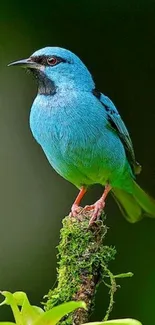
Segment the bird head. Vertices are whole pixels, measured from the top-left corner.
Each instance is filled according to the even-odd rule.
[[[91,74],[83,63],[75,54],[68,50],[62,48],[56,47],[46,47],[35,52],[27,59],[22,60],[11,63],[9,66],[14,65],[18,65],[27,69],[31,70],[34,75],[38,80],[38,92],[41,94],[54,94],[58,89],[65,90],[77,89],[87,91],[94,89],[94,83]]]

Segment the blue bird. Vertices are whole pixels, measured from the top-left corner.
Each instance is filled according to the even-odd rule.
[[[86,206],[85,209],[90,211],[91,216],[90,225],[100,216],[105,205],[105,200],[110,190],[123,214],[127,220],[133,223],[139,220],[144,216],[155,217],[155,201],[151,198],[139,187],[135,181],[135,176],[140,172],[141,168],[136,161],[131,139],[124,123],[115,106],[111,100],[97,90],[91,74],[81,60],[74,54],[68,50],[57,47],[46,47],[35,52],[29,58],[11,63],[10,65],[19,65],[30,70],[37,79],[38,83],[38,93],[31,107],[30,120],[30,126],[33,136],[42,148],[51,166],[63,177],[75,185],[80,191],[71,209],[71,215],[75,216],[79,213],[81,200],[89,187],[94,184],[99,183],[105,187],[102,197],[97,202],[90,206]]]

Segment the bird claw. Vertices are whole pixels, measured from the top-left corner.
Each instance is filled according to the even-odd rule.
[[[95,207],[94,203],[93,205],[87,205],[82,209],[85,211],[90,211],[94,209]]]
[[[71,217],[76,217],[79,213],[81,209],[77,204],[73,204],[71,208],[71,211],[69,215]]]
[[[100,217],[105,206],[105,201],[103,199],[99,199],[93,206],[94,206],[94,210],[91,218],[89,222],[89,226],[90,226]]]
[[[71,217],[77,217],[78,214],[83,211],[92,211],[92,215],[89,222],[89,226],[90,226],[100,217],[105,206],[105,201],[101,198],[92,205],[86,205],[82,210],[81,212],[81,206],[80,208],[77,204],[73,204],[71,210],[70,214],[68,215]]]

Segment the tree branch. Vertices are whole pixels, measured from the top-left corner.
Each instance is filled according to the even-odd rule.
[[[45,309],[48,310],[61,303],[73,300],[82,300],[86,302],[87,310],[79,309],[60,322],[64,325],[69,325],[73,324],[78,325],[88,321],[88,317],[92,311],[94,305],[94,301],[97,285],[108,277],[111,281],[108,285],[110,289],[110,303],[105,318],[107,319],[113,306],[113,296],[116,289],[116,285],[115,278],[108,268],[108,263],[113,260],[116,252],[115,248],[109,247],[104,245],[104,239],[108,229],[104,223],[105,218],[104,214],[101,221],[100,219],[89,228],[90,212],[85,212],[81,210],[80,214],[75,218],[67,216],[63,220],[63,227],[60,234],[60,242],[58,248],[58,260],[57,279],[58,283],[56,288],[54,290],[50,290],[47,296],[47,301],[45,304]]]

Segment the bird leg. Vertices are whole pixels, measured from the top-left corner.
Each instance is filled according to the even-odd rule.
[[[94,210],[92,216],[90,220],[89,225],[92,225],[100,216],[105,206],[105,200],[108,194],[111,189],[111,187],[108,183],[105,187],[105,189],[103,193],[103,194],[100,199],[93,204],[94,205],[87,206],[83,209],[87,210],[85,211]]]
[[[80,210],[80,209],[79,205],[82,199],[86,192],[87,191],[85,187],[81,187],[80,191],[77,196],[71,208],[71,211],[70,216],[76,217]]]

